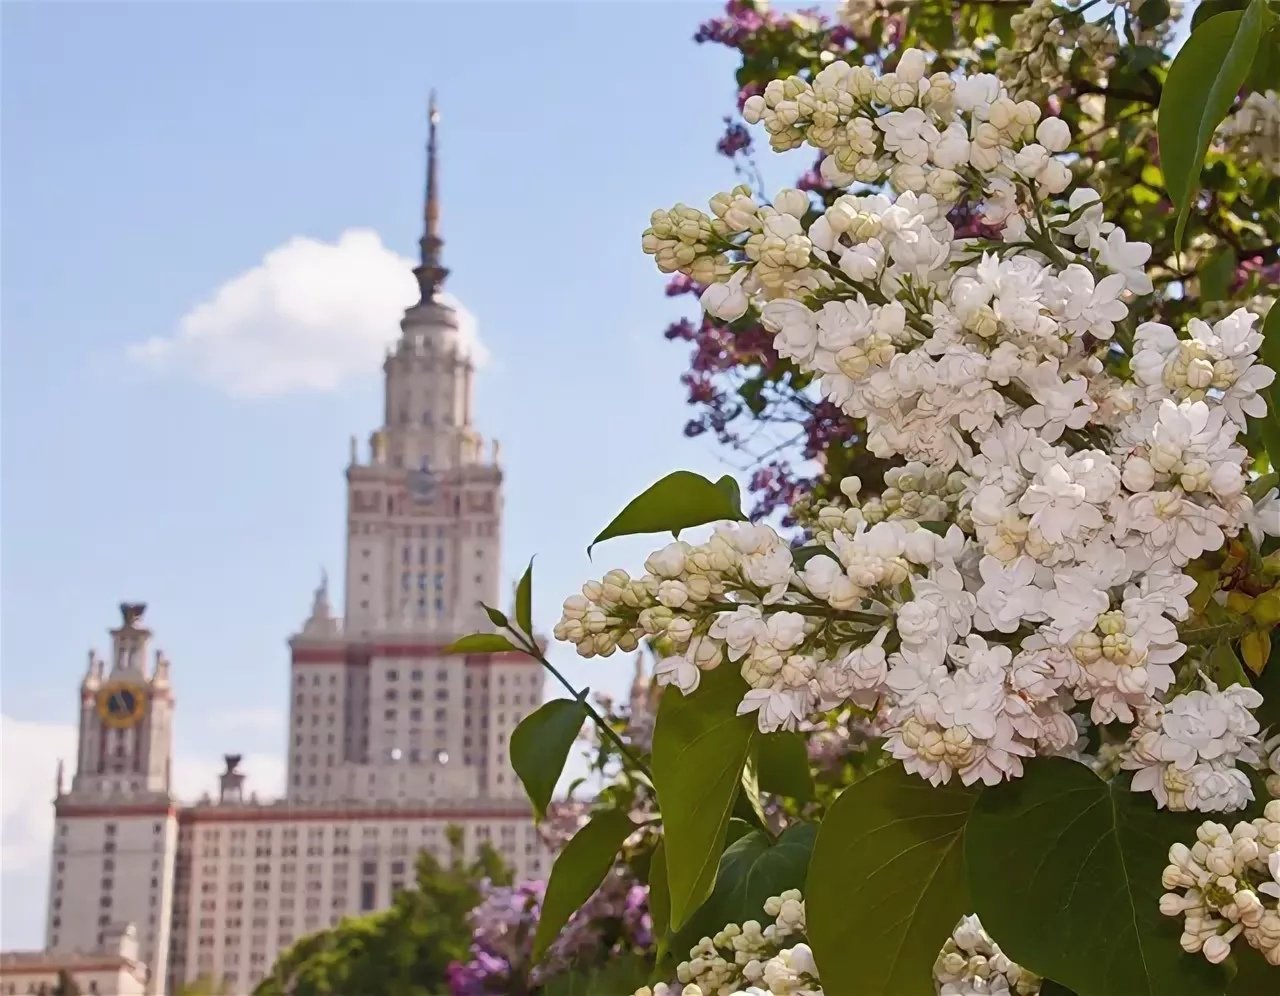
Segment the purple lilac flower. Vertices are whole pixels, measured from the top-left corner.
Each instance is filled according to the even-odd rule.
[[[751,136],[745,125],[727,118],[725,118],[726,130],[717,143],[717,151],[722,155],[732,158],[740,152],[749,150],[751,146]]]

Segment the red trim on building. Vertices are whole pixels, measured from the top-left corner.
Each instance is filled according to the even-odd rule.
[[[125,818],[150,817],[165,817],[178,815],[178,811],[175,807],[155,804],[130,807],[122,805],[81,805],[56,801],[55,806],[55,814],[57,818],[102,818],[106,817]]]
[[[293,665],[318,664],[342,664],[348,661],[347,647],[338,647],[296,648],[292,649],[292,661]]]
[[[356,821],[416,820],[421,821],[437,821],[513,819],[528,820],[531,812],[524,805],[508,809],[440,809],[416,807],[365,808],[358,806],[343,808],[314,808],[305,805],[293,806],[288,805],[248,807],[211,805],[186,807],[142,806],[137,807],[73,805],[59,802],[55,806],[57,818],[129,818],[174,816],[182,823],[213,823],[306,822],[345,820]]]
[[[532,818],[528,806],[508,810],[480,809],[473,810],[465,809],[388,808],[384,809],[341,808],[279,807],[242,808],[235,806],[210,806],[183,809],[177,814],[181,823],[247,823],[278,822],[293,823],[327,821],[417,821],[500,820],[513,819],[527,821]]]

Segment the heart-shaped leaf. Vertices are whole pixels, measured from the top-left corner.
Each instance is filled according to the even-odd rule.
[[[807,932],[826,992],[879,996],[917,996],[932,990],[931,969],[939,950],[961,917],[970,912],[962,843],[978,790],[951,784],[937,788],[893,763],[846,788],[831,807],[817,834],[805,891]]]
[[[1084,764],[1064,758],[1037,758],[1026,763],[1024,777],[984,790],[973,810],[965,836],[965,856],[974,911],[1008,957],[1033,972],[1054,979],[1083,996],[1223,996],[1227,982],[1227,969],[1181,951],[1181,919],[1160,914],[1161,876],[1172,843],[1193,843],[1204,814],[1160,811],[1149,794],[1131,792],[1127,777],[1104,783]]]
[[[730,923],[739,924],[752,919],[765,926],[772,920],[764,914],[764,901],[791,889],[803,889],[818,828],[813,824],[800,823],[790,827],[774,841],[756,829],[732,842],[720,857],[715,887],[711,895],[673,939],[670,947],[677,960],[686,960],[691,950],[703,936],[712,936]]]
[[[757,736],[754,748],[755,764],[758,786],[761,791],[795,799],[802,802],[812,799],[814,794],[813,778],[810,771],[805,737],[799,733],[780,731]]]

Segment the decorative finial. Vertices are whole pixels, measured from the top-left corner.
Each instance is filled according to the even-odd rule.
[[[438,166],[437,127],[439,116],[434,88],[429,97],[429,130],[427,154],[427,170],[424,212],[424,233],[420,241],[421,264],[414,272],[419,284],[422,302],[430,302],[443,284],[448,271],[441,263],[441,251],[443,244],[439,231]]]
[[[146,603],[122,603],[120,606],[124,627],[135,627],[141,620],[146,608]]]

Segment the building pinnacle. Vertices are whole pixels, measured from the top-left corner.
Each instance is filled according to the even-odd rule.
[[[429,130],[427,152],[427,169],[424,208],[424,229],[420,244],[420,266],[414,270],[420,289],[422,302],[426,303],[434,299],[443,284],[448,272],[441,262],[442,239],[439,230],[438,157],[437,127],[439,116],[434,89],[429,98]]]

